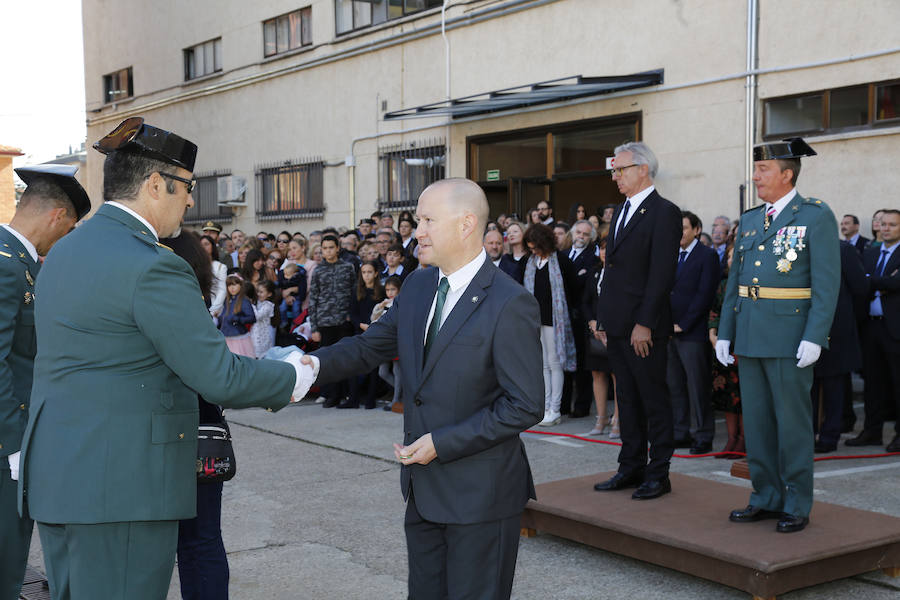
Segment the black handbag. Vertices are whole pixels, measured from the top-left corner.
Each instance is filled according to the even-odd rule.
[[[608,351],[606,345],[601,341],[595,338],[592,332],[587,331],[586,350],[587,354],[596,358],[604,358],[608,356]]]
[[[197,477],[198,483],[213,483],[229,481],[236,475],[236,462],[229,428],[223,415],[220,423],[200,424],[198,430],[198,446]]]

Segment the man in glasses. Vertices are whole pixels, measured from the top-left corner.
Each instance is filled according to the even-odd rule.
[[[35,295],[38,340],[31,410],[22,445],[20,506],[37,522],[53,598],[158,599],[166,596],[174,564],[179,520],[196,516],[198,393],[208,401],[230,407],[262,406],[275,411],[289,403],[299,371],[287,363],[250,359],[232,354],[210,319],[192,268],[157,239],[176,235],[186,210],[194,204],[190,194],[197,146],[175,134],[130,118],[93,146],[104,155],[104,203],[90,220],[60,242],[45,262]]]
[[[71,230],[77,221],[90,212],[91,204],[86,193],[74,177],[78,168],[64,165],[41,165],[14,169],[27,186],[11,222],[0,227],[0,364],[0,541],[0,599],[18,598],[25,571],[34,522],[26,515],[20,516],[17,507],[17,483],[20,467],[20,445],[28,417],[36,342],[34,323],[35,280],[40,269],[39,255],[44,257],[56,241]]]

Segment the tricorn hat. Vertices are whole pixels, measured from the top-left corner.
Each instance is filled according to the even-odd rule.
[[[197,150],[197,145],[175,134],[144,123],[144,119],[140,117],[132,117],[123,121],[111,132],[93,144],[93,148],[105,155],[115,151],[121,151],[139,153],[185,169],[193,173]]]
[[[13,169],[26,185],[30,185],[36,181],[43,179],[60,187],[68,197],[74,208],[78,221],[91,210],[91,202],[86,192],[74,176],[79,168],[73,166],[57,164],[43,164]]]
[[[800,137],[786,138],[780,142],[772,142],[756,145],[753,150],[753,161],[787,159],[798,159],[804,156],[814,156],[818,154]]]

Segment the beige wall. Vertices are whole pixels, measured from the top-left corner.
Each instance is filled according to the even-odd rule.
[[[9,223],[15,213],[16,207],[16,196],[14,186],[12,156],[6,155],[0,155],[0,223]]]
[[[444,123],[442,119],[383,122],[380,104],[385,101],[389,112],[445,99],[444,45],[439,33],[415,37],[440,19],[439,11],[335,39],[332,0],[313,0],[313,48],[274,60],[262,60],[262,20],[302,7],[304,2],[273,0],[249,3],[198,0],[186,11],[183,3],[83,0],[89,145],[127,116],[138,113],[154,124],[177,132],[200,145],[196,170],[228,169],[249,181],[248,206],[232,224],[248,231],[283,229],[284,221],[256,222],[253,214],[255,165],[316,156],[333,165],[325,169],[325,220],[294,221],[286,228],[307,231],[325,224],[349,225],[349,169],[341,162],[354,151],[357,219],[373,211],[379,194],[378,148],[447,136],[452,176],[466,175],[466,137],[640,111],[643,139],[658,153],[661,164],[658,185],[663,194],[709,221],[720,212],[737,217],[738,188],[744,177],[745,80],[740,76],[746,65],[746,4],[738,0],[652,0],[648,1],[562,0],[450,30],[452,98],[573,75],[614,75],[664,68],[665,80],[661,87],[580,103],[470,121],[401,135],[390,132]],[[855,3],[832,0],[760,0],[760,68],[769,69],[844,58],[894,48],[900,3],[890,0]],[[820,156],[805,160],[799,190],[833,204],[836,213],[856,211],[864,221],[876,208],[893,201],[889,194],[900,186],[896,163],[900,128],[808,139]],[[760,98],[900,77],[900,52],[880,57],[759,75]],[[224,74],[185,84],[182,80],[182,48],[220,36],[223,40]],[[102,74],[133,65],[136,98],[113,107],[102,105]],[[101,156],[89,149],[87,186],[95,205],[100,200]],[[513,4],[489,0],[449,10],[450,17],[478,18],[488,10]]]

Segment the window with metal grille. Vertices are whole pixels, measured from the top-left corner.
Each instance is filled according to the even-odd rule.
[[[307,7],[267,20],[263,22],[264,52],[264,57],[269,57],[312,44],[312,35],[311,22],[312,12],[311,7]]]
[[[222,70],[222,41],[220,37],[194,46],[184,50],[184,77],[186,81],[214,73]]]
[[[104,103],[113,103],[133,96],[133,82],[132,67],[129,67],[103,76],[104,90]]]
[[[220,222],[231,222],[233,216],[231,207],[218,205],[218,181],[220,177],[231,176],[231,170],[200,173],[195,175],[196,185],[192,195],[194,206],[185,212],[184,223],[189,225],[201,223],[210,220]]]
[[[256,166],[256,215],[258,220],[318,218],[324,215],[324,187],[323,183],[324,163],[320,158],[300,161]]]
[[[382,167],[382,192],[379,207],[383,209],[414,210],[419,196],[428,185],[445,177],[446,150],[444,140],[429,140],[420,147],[411,145],[384,148],[379,151],[379,156]]]

